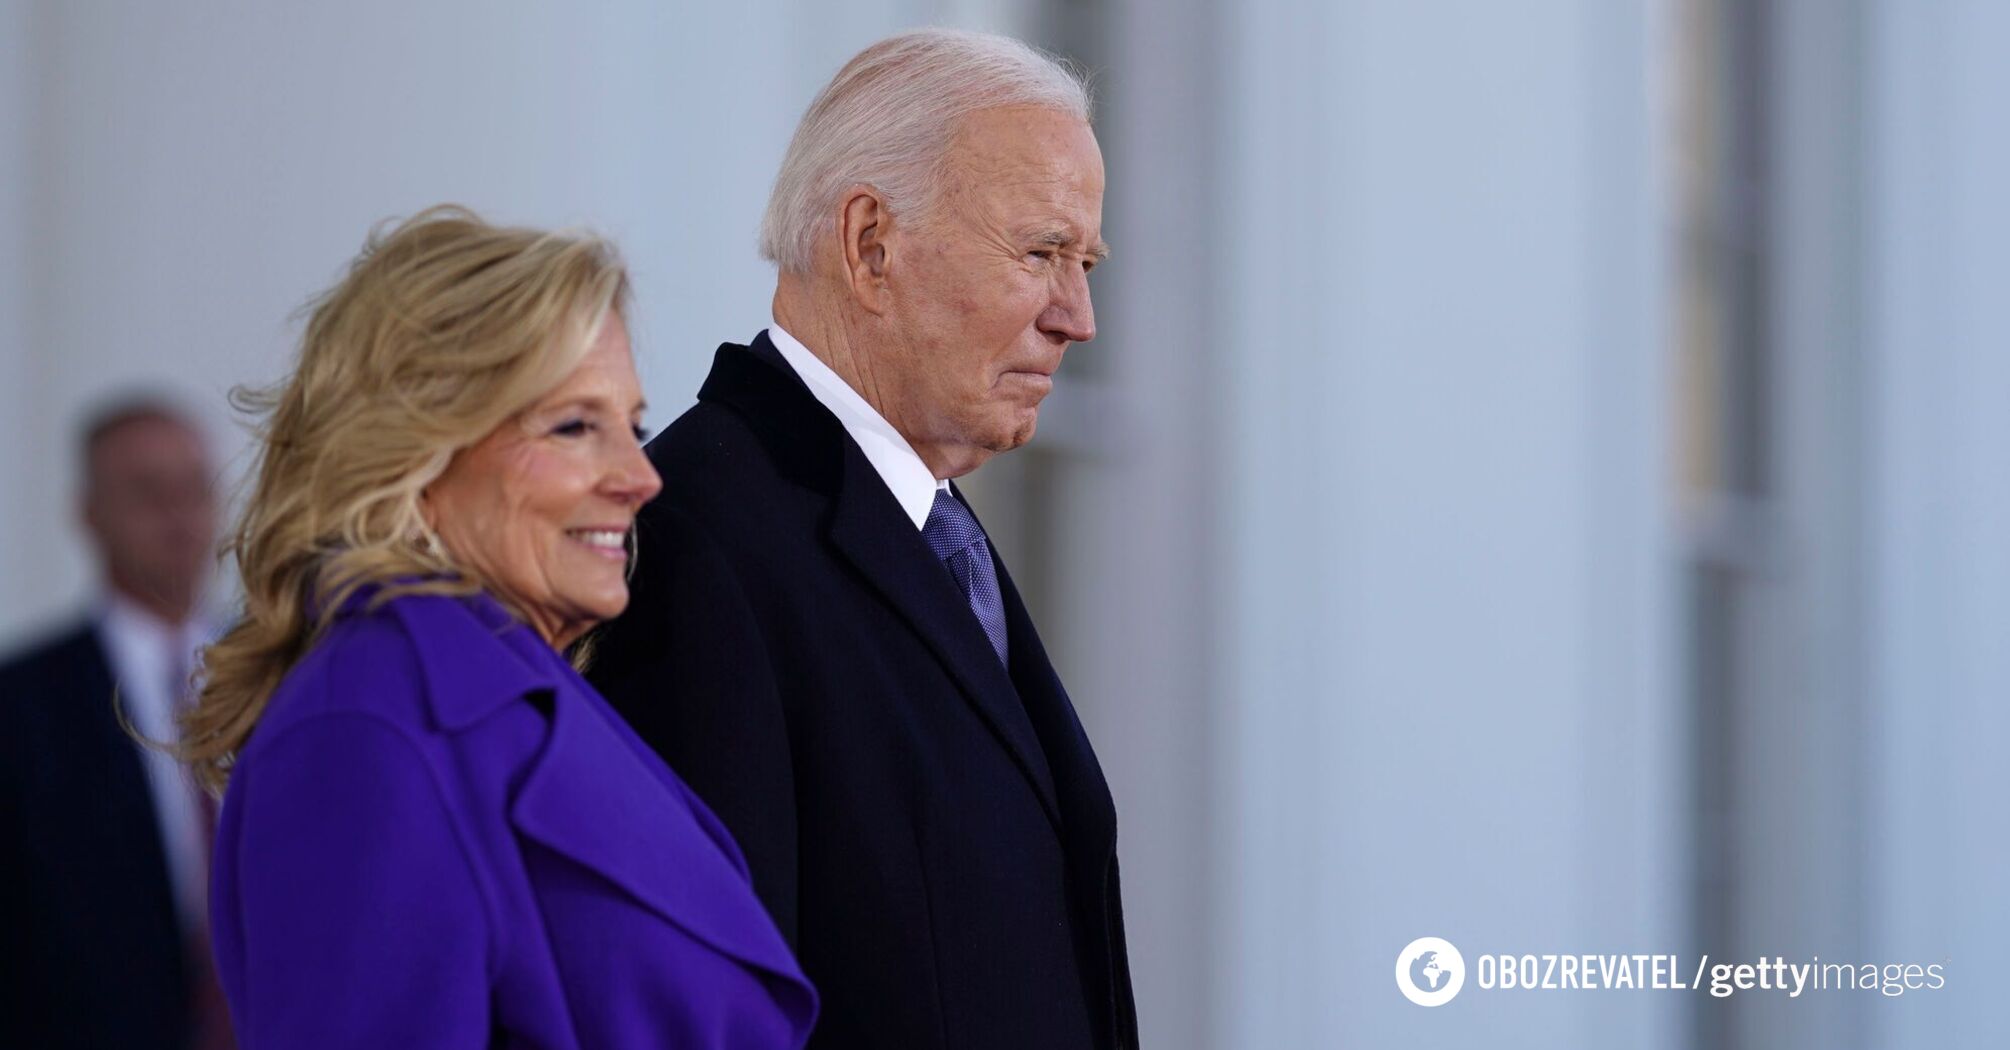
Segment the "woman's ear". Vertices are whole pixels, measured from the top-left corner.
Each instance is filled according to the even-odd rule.
[[[432,487],[429,485],[420,489],[415,500],[420,520],[427,531],[436,533],[438,529],[437,510],[432,494]]]

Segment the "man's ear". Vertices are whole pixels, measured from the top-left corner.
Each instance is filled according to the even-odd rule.
[[[870,314],[881,315],[886,308],[887,288],[886,284],[892,251],[893,216],[877,190],[869,186],[853,186],[844,198],[839,219],[839,234],[843,254],[844,276],[855,301]]]

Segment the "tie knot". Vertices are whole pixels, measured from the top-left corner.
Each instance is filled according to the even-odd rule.
[[[971,512],[945,488],[937,492],[923,531],[924,540],[938,559],[946,559],[969,548],[983,538],[983,532]]]

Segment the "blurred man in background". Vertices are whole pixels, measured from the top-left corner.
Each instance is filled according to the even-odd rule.
[[[1120,901],[1114,804],[1095,755],[1007,571],[952,479],[1028,441],[1066,350],[1096,335],[1087,273],[1102,257],[1103,166],[1081,80],[1039,51],[1002,37],[931,29],[888,38],[853,58],[810,106],[783,161],[763,231],[763,252],[780,267],[771,326],[746,345],[721,347],[697,404],[649,446],[665,489],[640,515],[631,605],[604,638],[596,674],[608,697],[726,822],[746,853],[754,882],[823,997],[813,1048],[1080,1050],[1136,1046],[1136,1026]]]
[[[217,510],[212,467],[203,438],[190,420],[161,401],[135,399],[93,416],[83,432],[81,521],[99,562],[105,593],[94,614],[0,665],[0,836],[10,860],[0,911],[9,975],[0,981],[0,1045],[28,1047],[212,1048],[230,1045],[227,1016],[208,961],[205,902],[212,808],[171,755],[139,746],[120,721],[151,741],[175,740],[174,715],[189,696],[190,669],[210,633],[199,612],[199,595],[213,551]]]

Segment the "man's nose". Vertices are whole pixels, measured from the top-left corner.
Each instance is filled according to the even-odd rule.
[[[1075,268],[1068,275],[1061,278],[1053,299],[1041,316],[1039,326],[1042,332],[1057,335],[1077,344],[1092,341],[1096,332],[1092,300],[1085,269]]]

